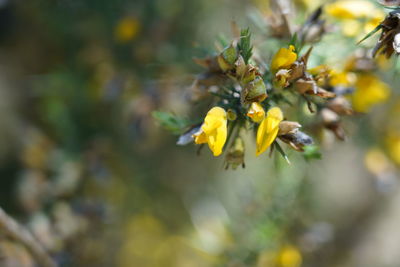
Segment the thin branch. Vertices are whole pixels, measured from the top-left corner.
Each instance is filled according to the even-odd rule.
[[[21,225],[11,217],[5,213],[5,212],[0,206],[0,231],[4,231],[10,238],[14,239],[24,245],[32,255],[39,265],[43,267],[56,267],[57,265],[46,252],[42,246],[33,236],[26,228]]]

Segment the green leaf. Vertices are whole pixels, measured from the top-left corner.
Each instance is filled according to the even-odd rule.
[[[289,164],[291,164],[289,159],[288,157],[282,148],[276,140],[273,144],[275,145],[275,147],[277,150],[286,161]]]
[[[227,47],[229,45],[229,41],[228,40],[223,34],[219,34],[217,37],[218,41],[222,47]]]
[[[315,145],[310,145],[308,146],[304,146],[303,148],[304,150],[303,154],[304,158],[308,161],[315,159],[321,159],[322,157],[321,153],[320,152],[319,147]]]
[[[289,45],[293,45],[295,47],[295,51],[293,51],[297,54],[300,54],[301,50],[302,50],[303,46],[301,42],[301,40],[299,40],[297,33],[294,33],[290,41]]]
[[[381,24],[379,25],[365,36],[364,38],[357,43],[358,44],[362,43],[364,41],[373,35],[377,32],[382,28],[382,25]]]
[[[297,33],[298,32],[294,33],[291,39],[289,44],[295,46],[295,48],[298,42],[298,38]]]
[[[240,37],[240,41],[238,45],[240,55],[242,56],[247,65],[252,55],[252,51],[253,47],[251,44],[251,34],[249,28],[245,29],[242,29],[241,32]]]
[[[157,120],[164,128],[170,131],[175,134],[180,134],[184,132],[186,128],[190,126],[192,124],[190,120],[178,116],[168,112],[158,111],[153,111],[152,114],[153,118]]]

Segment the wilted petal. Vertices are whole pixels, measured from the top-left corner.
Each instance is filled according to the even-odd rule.
[[[201,125],[198,125],[190,129],[181,135],[181,137],[180,135],[176,144],[179,145],[186,145],[194,141],[194,134],[195,134],[200,131]]]

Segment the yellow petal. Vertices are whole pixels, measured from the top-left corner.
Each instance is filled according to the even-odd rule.
[[[261,123],[258,129],[257,134],[256,140],[257,148],[256,154],[257,156],[261,154],[266,151],[269,146],[270,146],[277,136],[279,129],[279,123],[283,120],[283,116],[282,112],[279,107],[274,107],[269,110],[266,117]]]
[[[196,144],[200,144],[207,143],[207,137],[203,130],[199,129],[201,130],[193,135],[194,141]]]
[[[226,126],[217,128],[215,136],[210,136],[208,144],[213,153],[214,156],[219,156],[222,152],[222,150],[226,141],[227,137],[227,127],[225,122],[225,125]]]
[[[195,140],[196,144],[207,143],[214,156],[219,156],[222,152],[222,150],[227,138],[227,115],[225,110],[219,107],[213,107],[207,114],[203,124],[201,130],[200,134],[196,134]]]
[[[294,52],[295,48],[293,45],[290,45],[289,48],[281,48],[274,56],[271,63],[271,71],[274,73],[283,68],[289,68],[297,59],[297,54]]]
[[[256,102],[253,102],[247,114],[247,116],[251,118],[254,122],[259,123],[263,120],[265,116],[265,112],[260,103]]]

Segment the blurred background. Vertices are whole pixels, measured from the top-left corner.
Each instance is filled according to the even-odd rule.
[[[0,207],[29,229],[60,266],[163,266],[186,267],[228,266],[235,267],[254,266],[263,267],[336,266],[393,267],[400,266],[400,196],[397,166],[400,162],[400,131],[398,119],[400,104],[395,88],[399,86],[397,59],[386,62],[378,75],[392,88],[391,96],[385,104],[373,107],[368,113],[345,118],[343,122],[348,138],[343,142],[334,140],[325,134],[316,141],[322,148],[322,159],[309,162],[295,152],[289,152],[292,165],[288,164],[277,156],[256,158],[254,144],[247,140],[246,169],[224,170],[224,159],[214,158],[206,149],[198,157],[195,146],[179,147],[175,145],[177,137],[162,128],[151,116],[152,110],[164,110],[183,115],[191,113],[187,92],[201,68],[193,62],[193,58],[213,54],[215,40],[232,38],[230,22],[234,21],[241,27],[250,27],[260,54],[270,59],[280,46],[270,35],[267,23],[270,12],[268,0],[112,0],[83,1],[71,0],[47,0],[25,1],[0,0]],[[362,47],[355,45],[365,33],[369,19],[384,18],[386,10],[373,1],[361,0],[377,12],[369,17],[324,15],[332,29],[316,44],[311,61],[314,66],[323,62],[339,68]],[[36,266],[35,260],[23,246],[3,233],[0,228],[0,265],[8,267]],[[296,11],[292,22],[301,24],[314,9],[324,1],[280,1]],[[377,38],[373,37],[364,47],[372,47]]]

